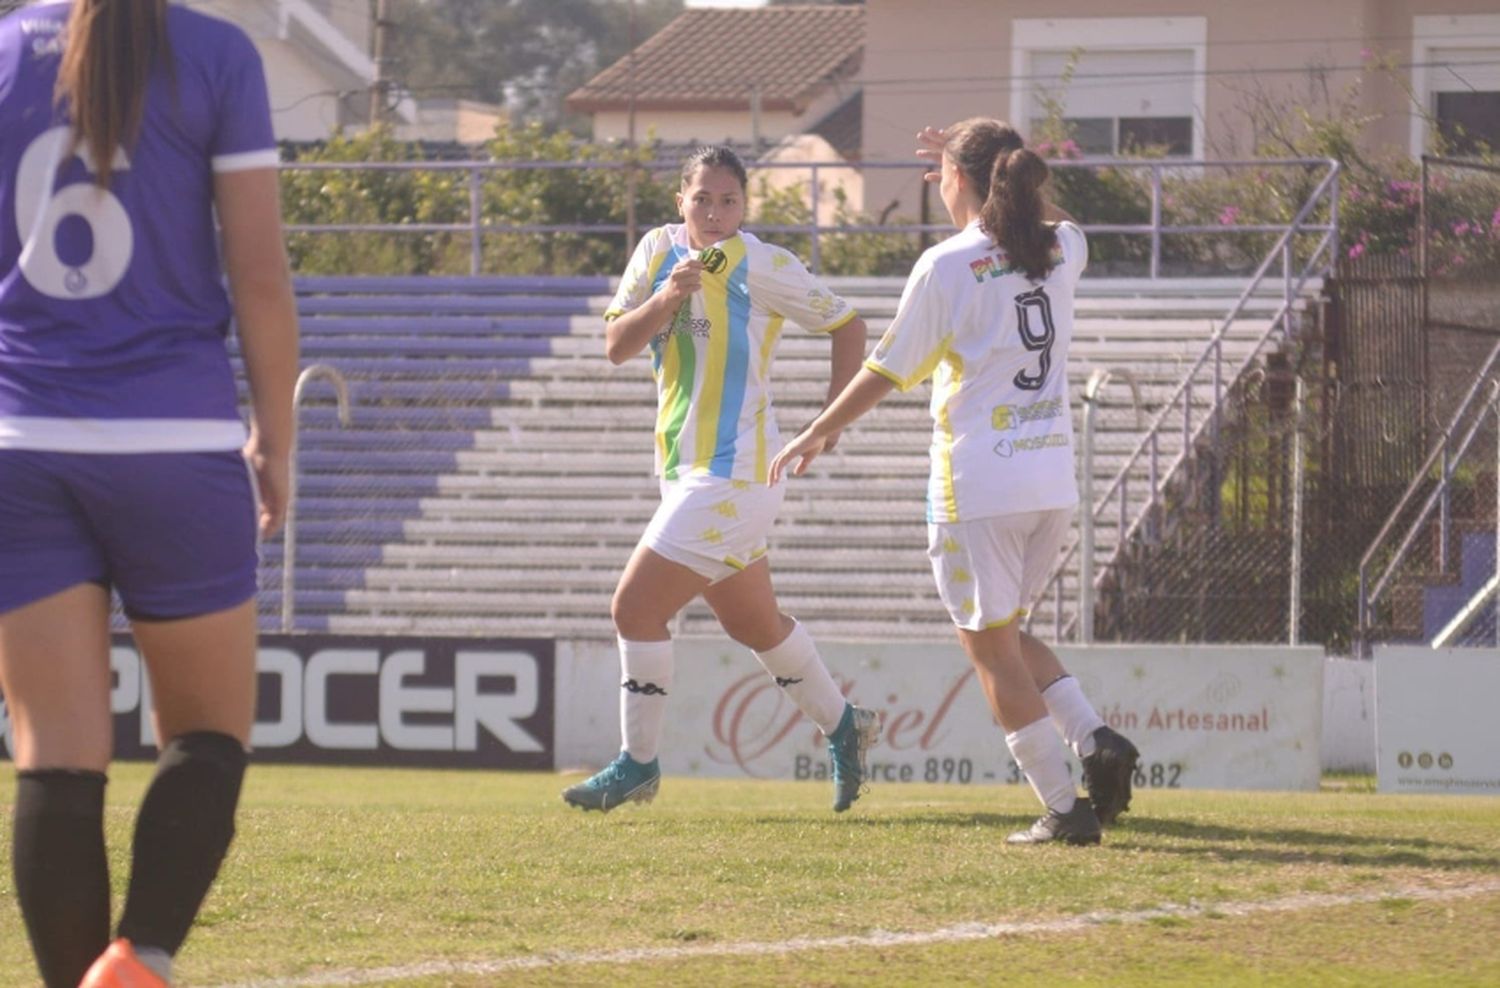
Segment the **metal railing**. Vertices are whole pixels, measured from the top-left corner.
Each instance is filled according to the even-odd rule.
[[[1120,561],[1122,553],[1144,525],[1150,523],[1167,492],[1192,459],[1198,442],[1207,434],[1211,445],[1215,445],[1228,388],[1255,363],[1267,343],[1276,335],[1290,336],[1292,313],[1305,285],[1313,278],[1327,276],[1337,258],[1339,162],[1329,159],[1319,162],[1328,170],[1261,262],[1200,353],[1155,416],[1147,430],[1098,499],[1080,509],[1089,515],[1089,529],[1112,509],[1118,512],[1117,542],[1107,564],[1092,579],[1089,598]],[[1225,337],[1279,260],[1283,293],[1280,304],[1249,353],[1227,372],[1223,353]],[[1063,580],[1081,549],[1081,539],[1073,542],[1060,559],[1041,592],[1055,595],[1055,638],[1060,641],[1079,624],[1079,615],[1063,619]],[[1211,374],[1212,396],[1205,409],[1195,415],[1194,382],[1205,369]],[[1147,491],[1145,504],[1132,516],[1129,502],[1130,478],[1144,471]],[[1295,236],[1321,233],[1317,245],[1299,268],[1293,263]],[[1160,448],[1167,430],[1180,430],[1182,447],[1164,468]],[[1318,205],[1327,205],[1328,223],[1308,222]]]
[[[288,224],[287,233],[467,234],[471,275],[482,274],[484,237],[492,235],[519,234],[622,234],[632,247],[640,232],[633,222],[604,221],[581,223],[501,223],[487,221],[484,214],[484,182],[489,175],[511,171],[580,170],[676,175],[681,162],[664,160],[644,163],[596,161],[292,161],[281,164],[282,172],[427,172],[463,174],[467,195],[467,221],[429,224],[424,222]],[[1321,159],[1248,159],[1216,160],[1079,158],[1047,162],[1052,170],[1111,170],[1147,173],[1148,198],[1146,223],[1090,223],[1086,216],[1078,219],[1087,234],[1148,237],[1150,248],[1145,261],[1148,278],[1162,278],[1164,238],[1181,235],[1269,235],[1329,231],[1336,227],[1336,218],[1324,225],[1307,222],[1305,214],[1290,223],[1248,224],[1171,224],[1164,221],[1164,185],[1170,177],[1198,176],[1208,171],[1253,168],[1259,170],[1304,169],[1337,164]],[[829,235],[875,234],[947,235],[953,231],[949,222],[819,223],[826,176],[850,173],[897,172],[918,176],[929,167],[921,161],[877,162],[837,162],[746,161],[753,177],[764,170],[807,172],[808,224],[747,224],[758,233],[803,235],[809,237],[809,268],[821,272],[823,239]],[[924,212],[927,186],[923,182]]]
[[[1083,487],[1081,501],[1085,504],[1093,504],[1093,461],[1095,449],[1095,428],[1100,394],[1105,386],[1117,377],[1130,387],[1138,425],[1142,408],[1141,393],[1137,377],[1127,368],[1094,370],[1086,383],[1082,397],[1084,403],[1081,478]],[[1093,643],[1094,541],[1094,518],[1092,512],[1084,511],[1080,518],[1080,568],[1079,589],[1080,643],[1087,644]],[[1060,620],[1062,610],[1059,605],[1054,612],[1054,620]]]
[[[351,422],[348,385],[342,373],[327,364],[316,363],[308,366],[299,374],[294,388],[293,405],[293,431],[284,526],[281,595],[281,632],[293,631],[295,607],[295,586],[297,539],[297,502],[299,474],[297,460],[298,410],[307,385],[312,379],[321,377],[328,381],[335,390],[338,420],[346,428]]]
[[[1486,420],[1488,407],[1496,401],[1495,389],[1500,386],[1492,376],[1500,359],[1500,341],[1492,349],[1442,435],[1362,557],[1359,568],[1357,631],[1356,643],[1362,653],[1368,650],[1375,606],[1390,588],[1395,574],[1410,553],[1434,511],[1438,512],[1438,569],[1446,572],[1451,534],[1451,502],[1452,484],[1456,468],[1465,457]],[[1401,519],[1431,481],[1433,469],[1438,471],[1436,481],[1386,562],[1372,579],[1377,557],[1401,524]],[[1472,414],[1472,420],[1457,443],[1455,437]]]

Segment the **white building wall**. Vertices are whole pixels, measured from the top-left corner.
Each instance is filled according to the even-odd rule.
[[[339,126],[364,123],[341,109],[341,94],[358,91],[366,84],[354,69],[318,45],[309,42],[305,26],[284,24],[281,0],[195,0],[193,7],[203,13],[222,18],[241,27],[253,41],[261,55],[265,69],[276,136],[280,140],[302,141],[327,139]],[[337,27],[354,18],[348,3],[337,6],[342,19],[335,22]],[[367,37],[345,39],[350,52],[363,51]],[[316,3],[305,5],[319,13]]]

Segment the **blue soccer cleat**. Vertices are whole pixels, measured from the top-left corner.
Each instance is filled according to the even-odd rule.
[[[862,791],[865,774],[865,753],[879,739],[879,716],[873,711],[846,704],[842,718],[833,733],[827,737],[831,764],[831,774],[835,791],[833,806],[835,812],[844,812],[858,799]]]
[[[606,812],[626,802],[650,803],[655,797],[661,784],[658,760],[654,758],[648,763],[636,762],[626,751],[621,751],[617,758],[592,777],[565,790],[562,795],[566,803],[586,810],[595,809]]]

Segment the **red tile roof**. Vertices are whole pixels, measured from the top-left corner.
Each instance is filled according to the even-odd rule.
[[[802,112],[825,84],[851,76],[859,67],[864,41],[864,6],[811,5],[750,8],[697,8],[687,10],[635,49],[634,68],[635,107],[644,110],[744,110],[750,108],[752,89],[759,87],[761,109]],[[566,98],[568,110],[584,113],[627,108],[631,87],[631,57],[623,57]]]

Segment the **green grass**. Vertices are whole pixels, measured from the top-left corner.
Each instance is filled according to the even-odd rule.
[[[773,955],[649,957],[605,966],[570,961],[529,969],[382,981],[402,985],[697,985],[1174,984],[1277,985],[1500,984],[1500,799],[1381,796],[1355,778],[1313,794],[1146,791],[1101,848],[1008,848],[1002,837],[1035,816],[1029,791],[1017,787],[881,785],[844,816],[831,814],[824,784],[667,779],[656,803],[600,816],[567,809],[557,796],[567,779],[551,775],[255,766],[247,781],[235,847],[177,966],[183,985],[216,985],[438,961],[483,963],[569,952],[644,950],[724,951],[729,945],[939,930],[970,924],[1044,923],[1044,929],[962,942],[828,946]],[[121,764],[112,773],[108,825],[117,897],[126,877],[129,828],[149,767]],[[6,870],[0,890],[0,985],[23,985],[36,978]],[[4,845],[8,847],[12,779],[0,779]],[[1476,888],[1482,893],[1434,898],[1421,890]],[[1138,914],[1170,905],[1194,907],[1147,917]],[[1245,905],[1278,904],[1287,908],[1245,912]],[[1105,913],[1070,929],[1065,920]],[[1299,897],[1338,897],[1296,905]]]

